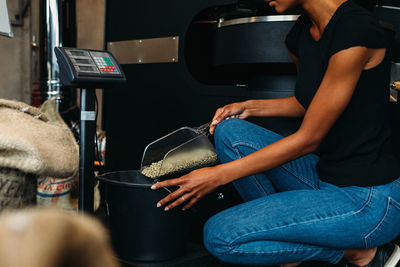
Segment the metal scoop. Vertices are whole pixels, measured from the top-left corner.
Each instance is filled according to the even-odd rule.
[[[155,179],[159,179],[167,176],[183,174],[200,167],[209,166],[215,164],[218,160],[218,158],[213,145],[210,141],[208,137],[209,134],[207,130],[211,123],[211,121],[198,127],[182,127],[152,142],[145,148],[141,164],[141,172],[146,176]]]

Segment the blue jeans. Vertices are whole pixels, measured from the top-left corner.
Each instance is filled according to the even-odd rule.
[[[225,210],[211,217],[204,226],[204,244],[209,252],[224,262],[249,265],[272,265],[303,261],[325,261],[336,264],[342,258],[346,249],[355,248],[369,248],[390,242],[400,234],[400,179],[385,185],[369,187],[338,187],[319,180],[315,166],[319,159],[316,155],[311,154],[302,157],[266,172],[236,180],[233,184],[245,202]],[[218,124],[215,135],[215,144],[221,162],[229,162],[250,154],[282,138],[277,134],[243,120],[237,119],[230,119]]]

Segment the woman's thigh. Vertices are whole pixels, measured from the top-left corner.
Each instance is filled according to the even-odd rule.
[[[221,212],[209,219],[204,228],[204,241],[207,248],[214,255],[226,261],[237,262],[238,256],[247,258],[253,264],[274,264],[288,260],[288,262],[302,260],[326,260],[334,262],[335,256],[343,256],[343,249],[373,247],[391,241],[399,234],[400,210],[394,199],[390,195],[395,191],[374,187],[351,187],[341,188],[321,182],[321,190],[296,190],[277,193],[248,202],[242,204]],[[309,254],[305,252],[299,256],[289,259],[287,254],[282,258],[282,251],[293,251],[294,246],[308,246]],[[321,251],[317,253],[317,248],[325,248],[325,254]],[[327,260],[326,250],[332,254]]]
[[[240,179],[234,182],[236,188],[244,200],[248,201],[271,194],[277,191],[284,191],[302,189],[319,189],[319,181],[316,169],[316,163],[320,160],[315,154],[309,154],[275,168],[269,171]],[[248,155],[265,147],[283,138],[282,136],[252,123],[238,119],[229,119],[219,124],[216,130],[215,136],[215,140],[218,156],[223,163],[232,161]]]

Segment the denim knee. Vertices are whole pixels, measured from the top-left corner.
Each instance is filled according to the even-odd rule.
[[[215,131],[214,138],[215,145],[218,153],[223,153],[226,149],[230,149],[235,141],[242,138],[243,128],[247,122],[243,120],[235,118],[225,120],[218,124]]]
[[[229,242],[224,238],[224,228],[221,224],[224,220],[220,220],[218,214],[210,218],[206,223],[203,229],[203,240],[205,248],[213,255],[218,258],[223,255],[229,253],[232,249]]]
[[[233,131],[238,128],[238,124],[240,124],[240,119],[233,118],[233,119],[224,120],[218,124],[215,130],[214,139],[217,143],[221,143],[222,142],[231,136],[232,132]]]

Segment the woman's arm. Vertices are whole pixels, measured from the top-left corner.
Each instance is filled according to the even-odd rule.
[[[233,162],[221,165],[222,172],[227,175],[225,183],[243,177],[271,169],[314,151],[331,128],[348,104],[352,96],[362,71],[370,60],[371,56],[376,50],[360,47],[354,47],[339,52],[331,57],[327,70],[320,86],[305,114],[302,124],[297,132],[248,156]],[[243,166],[251,166],[246,168]]]
[[[271,169],[314,151],[319,145],[348,104],[351,98],[362,71],[367,65],[374,54],[379,53],[379,50],[362,47],[353,47],[339,52],[332,56],[329,62],[327,70],[321,84],[310,105],[306,112],[301,126],[297,132],[250,155],[230,163],[220,165],[221,171],[224,175],[224,184],[239,178],[251,175]]]
[[[212,120],[212,124],[210,126],[210,133],[213,134],[217,125],[224,120],[228,118],[237,117],[235,118],[245,119],[249,117],[301,117],[304,115],[305,111],[303,107],[297,100],[293,95],[292,97],[280,98],[276,99],[258,100],[248,100],[243,102],[235,103],[230,104],[225,106],[218,109],[217,110]]]
[[[247,101],[246,108],[250,116],[259,117],[300,117],[304,116],[305,112],[304,108],[297,100],[294,96],[289,97],[276,99],[258,100],[251,100]]]
[[[179,178],[161,182],[154,185],[153,189],[168,186],[179,186],[179,188],[159,202],[159,206],[170,204],[165,208],[168,210],[180,205],[185,201],[190,200],[183,208],[188,209],[203,196],[212,191],[217,187],[237,179],[272,169],[285,163],[312,152],[315,150],[348,104],[351,98],[362,71],[367,65],[377,50],[360,47],[353,47],[339,52],[332,56],[322,82],[305,115],[301,126],[297,132],[283,139],[249,155],[234,161],[208,168],[199,169]]]

